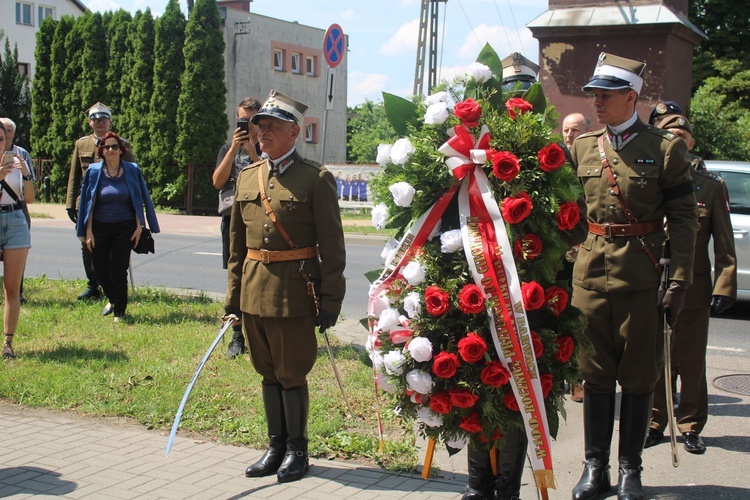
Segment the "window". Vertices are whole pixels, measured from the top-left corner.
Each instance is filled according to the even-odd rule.
[[[316,124],[312,123],[305,126],[305,143],[317,143],[317,135]]]
[[[284,51],[281,49],[275,49],[273,57],[274,57],[273,63],[274,65],[274,69],[278,71],[284,71]]]
[[[41,4],[38,8],[38,12],[37,21],[39,25],[47,18],[50,17],[54,19],[54,7],[42,6]]]
[[[316,71],[315,57],[313,56],[306,56],[306,75],[311,76],[315,76],[316,72],[315,69]]]
[[[23,76],[27,76],[28,78],[30,67],[29,63],[18,63],[18,69],[19,73]]]
[[[19,24],[31,26],[33,25],[32,20],[32,4],[20,2],[16,2],[16,24]]]
[[[298,53],[292,53],[291,58],[291,69],[292,73],[300,73],[300,54]]]

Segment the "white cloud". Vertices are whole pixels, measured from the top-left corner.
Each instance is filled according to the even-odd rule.
[[[527,28],[521,28],[519,37],[519,32],[501,25],[490,26],[485,24],[480,24],[472,32],[467,34],[464,41],[458,49],[456,55],[459,60],[466,60],[473,62],[487,42],[495,49],[501,60],[513,52],[520,52],[534,62],[538,61],[538,42]]]
[[[356,14],[354,10],[350,8],[340,13],[341,18],[348,21],[354,19]]]
[[[86,6],[93,12],[117,11],[123,7],[120,4],[114,1],[110,0],[92,0],[86,2]]]
[[[353,71],[348,74],[348,84],[347,95],[348,105],[352,106],[363,103],[367,99],[374,101],[382,100],[382,92],[388,82],[389,78],[386,74],[366,73],[358,71]]]
[[[414,57],[413,51],[416,49],[419,30],[419,19],[415,19],[403,25],[397,30],[395,35],[379,47],[378,52],[383,55],[400,55],[409,54]]]

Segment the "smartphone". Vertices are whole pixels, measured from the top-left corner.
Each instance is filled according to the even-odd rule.
[[[249,121],[246,119],[239,119],[236,124],[237,128],[240,128],[243,132],[248,133],[249,133]]]
[[[15,156],[13,151],[4,151],[3,156],[2,165],[5,165],[9,163],[14,163],[15,159]]]

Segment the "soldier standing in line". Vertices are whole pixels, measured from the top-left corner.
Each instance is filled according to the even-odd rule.
[[[580,248],[574,269],[572,305],[583,311],[588,319],[586,334],[592,349],[580,351],[579,359],[584,385],[584,424],[585,458],[583,475],[571,494],[574,500],[594,499],[610,491],[609,456],[615,417],[615,393],[618,382],[622,389],[619,423],[619,460],[618,499],[636,500],[644,498],[641,480],[642,453],[652,408],[652,395],[663,367],[663,320],[674,326],[683,303],[685,291],[691,282],[697,223],[696,203],[689,171],[687,144],[672,133],[644,124],[634,110],[643,85],[644,63],[601,52],[593,75],[583,89],[593,93],[593,102],[598,122],[607,125],[604,129],[579,136],[573,144],[571,154],[585,193],[589,234]],[[671,260],[668,289],[660,294],[661,267],[658,261],[666,238],[664,226],[666,216],[671,244]]]
[[[103,160],[97,153],[98,142],[111,128],[111,109],[99,101],[86,111],[89,119],[89,126],[93,129],[93,134],[81,138],[76,141],[71,160],[66,199],[66,207],[68,215],[73,223],[77,223],[78,209],[78,200],[83,177],[90,164]],[[101,298],[101,292],[94,271],[92,255],[85,243],[82,243],[82,255],[85,273],[88,281],[87,289],[77,297],[78,300],[97,299]],[[129,146],[121,160],[135,163],[135,157],[132,151]]]
[[[702,158],[691,155],[691,175],[698,208],[699,224],[694,262],[693,282],[685,297],[685,306],[673,331],[673,339],[680,364],[680,398],[676,411],[677,427],[683,438],[685,451],[695,454],[705,453],[706,447],[700,435],[708,419],[708,396],[706,374],[706,354],[709,321],[711,310],[719,314],[731,306],[736,298],[737,282],[736,257],[733,232],[730,218],[727,188],[721,177],[706,171]],[[653,410],[645,447],[656,445],[663,439],[667,422],[666,387],[663,374],[655,389]],[[690,122],[682,116],[673,114],[656,117],[655,125],[683,138],[691,150],[694,144]],[[713,239],[714,257],[714,279],[712,284],[709,242]]]
[[[259,128],[260,148],[268,157],[243,169],[239,175],[231,218],[226,315],[240,317],[247,335],[253,366],[263,378],[262,391],[270,441],[267,450],[260,460],[246,469],[246,477],[258,477],[276,474],[279,483],[300,480],[309,468],[307,429],[309,394],[306,377],[317,358],[316,325],[322,332],[336,324],[345,293],[345,245],[334,176],[318,163],[301,157],[294,148],[306,106],[287,96],[273,90],[260,110],[250,121]]]

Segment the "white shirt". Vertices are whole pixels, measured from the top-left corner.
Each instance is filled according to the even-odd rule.
[[[23,179],[20,163],[17,158],[14,160],[14,164],[18,167],[13,169],[13,171],[6,176],[4,180],[15,192],[20,200],[23,200]],[[0,205],[11,205],[17,203],[6,191],[5,187],[2,188],[2,196],[0,196]]]

